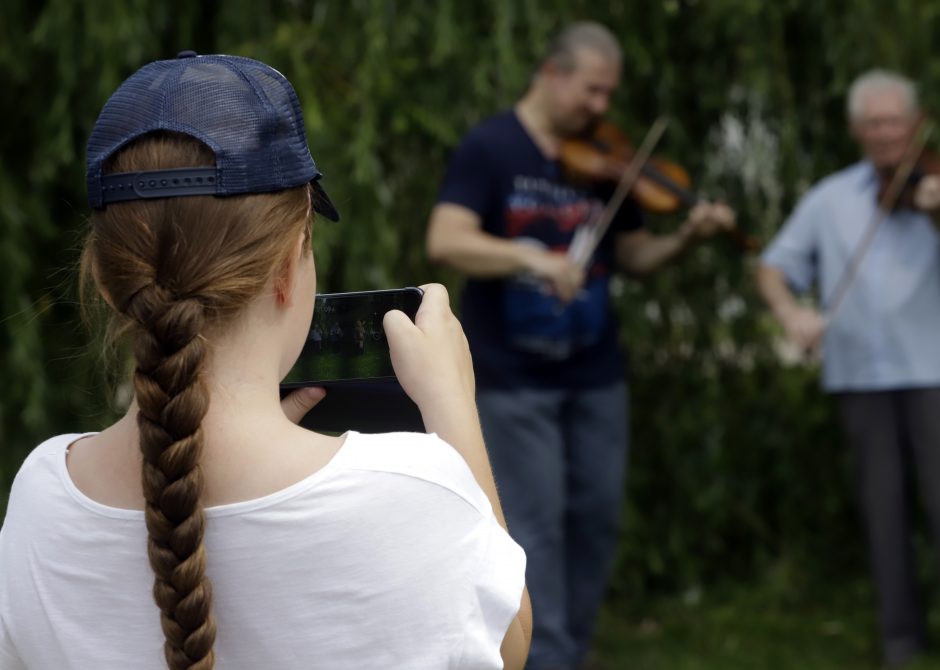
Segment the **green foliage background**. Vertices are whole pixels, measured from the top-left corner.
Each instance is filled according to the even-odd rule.
[[[622,40],[626,57],[623,85],[610,116],[636,137],[660,114],[672,121],[661,150],[688,167],[701,188],[731,201],[745,229],[765,242],[809,183],[856,158],[844,126],[844,91],[854,75],[874,65],[901,69],[920,82],[927,108],[936,108],[940,61],[930,59],[938,28],[938,3],[926,0],[832,2],[736,0],[452,0],[204,1],[100,0],[92,2],[7,0],[0,5],[0,89],[5,93],[0,134],[0,516],[12,476],[30,448],[49,435],[99,427],[113,410],[101,359],[79,323],[73,269],[85,222],[83,146],[99,108],[118,83],[143,63],[187,49],[248,55],[273,64],[292,80],[303,102],[312,149],[344,218],[342,225],[320,224],[314,232],[321,290],[355,290],[443,280],[456,290],[458,277],[428,265],[423,252],[424,228],[448,154],[469,125],[515,101],[547,40],[569,20],[589,18],[607,23]],[[814,365],[784,365],[776,352],[777,333],[756,299],[750,276],[755,259],[718,240],[643,283],[627,279],[619,286],[617,301],[632,362],[633,445],[624,541],[615,582],[616,594],[636,599],[650,592],[691,589],[719,581],[773,574],[792,587],[861,569],[861,545],[850,502],[845,464],[829,401],[818,391]],[[650,224],[665,231],[677,222],[666,217]]]

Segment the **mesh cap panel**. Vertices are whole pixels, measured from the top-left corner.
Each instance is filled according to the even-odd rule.
[[[216,153],[215,179],[207,179],[202,190],[194,190],[192,194],[210,193],[220,196],[278,191],[314,182],[316,209],[329,218],[337,218],[335,210],[317,181],[321,177],[308,148],[299,101],[289,81],[273,68],[252,59],[225,55],[191,56],[154,62],[143,67],[124,82],[105,104],[89,139],[87,154],[87,183],[89,204],[96,209],[120,200],[187,195],[179,190],[161,190],[160,179],[150,188],[136,189],[132,174],[124,181],[103,177],[102,168],[107,159],[129,142],[147,133],[161,130],[182,133],[200,140]],[[161,178],[169,171],[160,171]]]

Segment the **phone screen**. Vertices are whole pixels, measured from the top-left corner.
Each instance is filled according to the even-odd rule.
[[[297,361],[283,381],[283,385],[315,385],[331,381],[395,378],[383,325],[383,317],[390,310],[399,309],[414,320],[424,292],[420,288],[409,287],[400,289],[324,294],[316,296],[313,318],[307,340]]]

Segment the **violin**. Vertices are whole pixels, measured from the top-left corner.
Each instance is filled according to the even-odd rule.
[[[940,162],[935,155],[925,149],[926,143],[933,130],[933,122],[925,117],[920,120],[900,162],[896,167],[881,171],[879,175],[880,181],[877,199],[878,206],[872,219],[866,228],[841,274],[837,279],[829,298],[825,302],[826,306],[823,317],[825,323],[831,323],[850,287],[878,229],[892,211],[900,207],[915,209],[914,196],[917,187],[923,177],[929,174],[940,174]]]
[[[562,142],[559,158],[569,178],[580,183],[617,183],[629,164],[635,152],[632,144],[623,132],[609,121],[603,120],[595,124],[587,135],[570,138]],[[679,164],[654,155],[641,166],[639,174],[629,193],[643,209],[655,213],[671,213],[682,207],[692,207],[701,199],[690,190],[691,181],[688,172]],[[759,246],[755,240],[736,227],[726,232],[743,251],[753,251]]]
[[[893,203],[886,203],[889,186],[894,178],[898,168],[879,170],[879,187],[877,197],[877,202],[890,211],[895,211],[900,209],[919,210],[914,202],[914,195],[920,182],[925,176],[932,175],[940,176],[940,156],[929,150],[922,149],[917,159],[903,183]]]

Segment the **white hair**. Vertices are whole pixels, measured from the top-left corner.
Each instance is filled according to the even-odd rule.
[[[899,93],[903,98],[909,113],[914,114],[919,106],[917,90],[913,82],[905,77],[894,72],[882,69],[873,69],[857,77],[851,85],[847,97],[847,109],[849,120],[854,122],[861,117],[865,101],[871,94],[880,92],[891,91]]]

